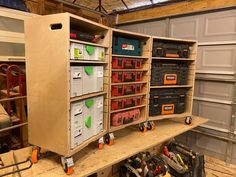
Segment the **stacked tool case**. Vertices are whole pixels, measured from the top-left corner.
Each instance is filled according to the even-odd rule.
[[[151,73],[150,82],[149,112],[149,120],[156,120],[166,118],[191,116],[192,112],[192,106],[193,92],[195,76],[195,63],[197,46],[195,41],[176,39],[170,38],[154,37],[153,36]]]
[[[28,100],[29,106],[29,142],[34,145],[44,148],[68,158],[90,143],[97,140],[107,133],[108,115],[108,85],[110,44],[110,28],[68,13],[63,13],[54,15],[40,16],[26,22],[26,55],[29,60],[27,60],[27,80],[29,83],[28,92],[30,96]],[[35,30],[39,24],[41,29]]]
[[[112,52],[111,61],[110,100],[110,116],[109,131],[112,132],[123,128],[127,126],[140,123],[146,121],[147,117],[147,104],[148,102],[147,97],[149,77],[150,63],[150,58],[151,38],[148,36],[116,29],[112,29]]]

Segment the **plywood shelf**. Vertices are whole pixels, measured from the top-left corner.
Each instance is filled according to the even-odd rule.
[[[172,85],[158,86],[152,86],[151,84],[150,88],[152,89],[155,88],[190,88],[194,86],[191,85]]]
[[[163,115],[153,116],[149,116],[149,120],[160,120],[164,119],[177,118],[185,118],[187,116],[191,116],[191,113],[183,113],[181,114],[175,114]]]
[[[112,54],[112,57],[117,57],[130,58],[136,58],[143,59],[147,59],[150,57],[146,56],[138,56],[124,55]]]
[[[112,72],[127,71],[130,72],[141,71],[146,72],[149,70],[145,69],[112,69]]]
[[[115,83],[111,83],[112,86],[117,85],[126,85],[139,84],[145,84],[148,82],[146,81],[139,81],[137,82],[125,82]]]
[[[136,121],[126,124],[125,124],[118,126],[111,126],[110,131],[111,132],[117,131],[123,129],[127,127],[141,123],[146,121],[146,118],[144,117],[139,118],[137,121]]]
[[[125,111],[137,108],[141,108],[146,106],[146,104],[141,104],[143,105],[134,106],[126,108],[114,110],[111,110],[110,113],[114,113],[118,112]]]
[[[78,63],[93,64],[108,64],[108,62],[97,60],[87,60],[83,59],[73,60],[71,58],[70,63]]]
[[[181,42],[193,44],[197,42],[196,40],[191,40],[176,38],[162,37],[155,36],[152,36],[153,40],[162,40],[166,41]]]
[[[143,96],[147,94],[148,93],[139,93],[135,94],[125,95],[121,96],[111,97],[111,100],[115,99],[119,99],[131,97],[139,96]]]
[[[99,44],[90,42],[82,41],[80,40],[70,39],[70,42],[78,43],[88,45],[95,46],[99,47],[108,48],[109,46]]]
[[[161,57],[152,57],[153,60],[171,60],[184,61],[194,61],[194,59],[188,58],[175,58]]]
[[[146,151],[151,148],[155,147],[173,138],[198,126],[207,122],[207,119],[202,118],[193,116],[193,120],[191,125],[186,125],[181,121],[167,120],[159,121],[156,128],[152,131],[149,131],[145,133],[140,132],[137,127],[133,127],[124,129],[116,132],[115,137],[115,142],[113,146],[104,146],[104,150],[99,150],[97,147],[97,143],[92,144],[86,147],[74,156],[75,165],[74,170],[74,175],[80,177],[89,176],[104,169],[120,162],[140,152]],[[54,175],[65,177],[67,176],[62,169],[59,161],[60,157],[55,154],[53,154],[48,157],[41,158],[39,163],[34,164],[33,168],[26,170],[21,172],[21,175],[25,177],[38,176],[47,177],[56,176]],[[26,147],[28,148],[21,149],[19,153],[22,159],[27,159],[32,153],[32,147]],[[4,155],[12,156],[11,152]]]
[[[3,102],[15,100],[21,99],[25,99],[28,97],[26,96],[20,96],[16,97],[8,98],[0,99],[0,103]]]
[[[25,62],[25,57],[23,56],[0,56],[0,61],[5,62]]]
[[[86,94],[79,96],[71,98],[70,97],[70,102],[80,101],[86,99],[87,99],[98,96],[104,95],[107,93],[103,91],[100,92],[98,92]]]

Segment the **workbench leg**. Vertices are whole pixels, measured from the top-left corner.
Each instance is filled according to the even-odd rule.
[[[73,173],[75,171],[73,170],[74,164],[73,157],[63,157],[62,155],[61,159],[61,163],[65,172],[65,173],[69,175]]]

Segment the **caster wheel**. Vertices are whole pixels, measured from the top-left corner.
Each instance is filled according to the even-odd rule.
[[[110,134],[106,134],[105,137],[105,143],[110,146],[114,144],[114,134],[112,133],[108,133]]]
[[[188,115],[185,119],[185,124],[190,125],[192,122],[192,118],[189,116]]]
[[[104,142],[105,144],[104,139],[104,137],[101,137],[98,141],[98,146],[99,150],[102,150],[104,147]]]
[[[139,128],[140,131],[144,133],[147,132],[147,128],[143,125],[140,125]]]
[[[73,171],[73,167],[67,167],[67,164],[65,164],[65,166],[64,170],[67,175],[69,175],[73,174],[74,170]]]
[[[32,163],[37,163],[40,156],[40,148],[36,146],[34,147],[33,148],[31,158],[32,159]]]
[[[73,159],[72,157],[66,158],[68,157],[61,157],[61,162],[63,169],[67,175],[69,175],[73,174],[74,170],[73,169],[74,164]]]
[[[155,127],[154,122],[148,122],[147,125],[147,130],[149,130],[149,131],[154,129]]]

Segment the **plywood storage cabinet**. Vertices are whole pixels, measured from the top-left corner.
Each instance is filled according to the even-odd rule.
[[[152,50],[151,65],[150,86],[149,109],[149,120],[158,120],[168,118],[174,118],[191,116],[192,114],[193,96],[195,76],[195,70],[197,51],[197,43],[196,41],[171,38],[157,37],[152,37]],[[186,51],[186,54],[182,53]],[[189,50],[186,49],[189,47]],[[162,49],[166,47],[166,49]],[[185,49],[183,48],[188,47]]]
[[[29,141],[30,143],[67,157],[71,156],[93,141],[97,140],[107,132],[108,116],[108,93],[109,73],[110,33],[110,29],[107,27],[74,15],[67,13],[35,17],[26,21],[25,27],[26,43],[26,53],[27,79],[28,85],[27,90],[28,94],[29,120]],[[90,34],[93,36],[98,36],[96,42],[87,42],[84,40],[71,39],[71,33],[76,30],[80,32]]]
[[[113,132],[122,129],[126,127],[144,122],[146,122],[148,117],[147,109],[148,105],[149,78],[150,72],[151,40],[151,36],[146,35],[117,29],[112,29],[111,33],[112,38],[111,43],[112,48],[111,53],[110,75],[111,77],[110,81],[109,104],[110,117],[109,126],[109,132]]]

